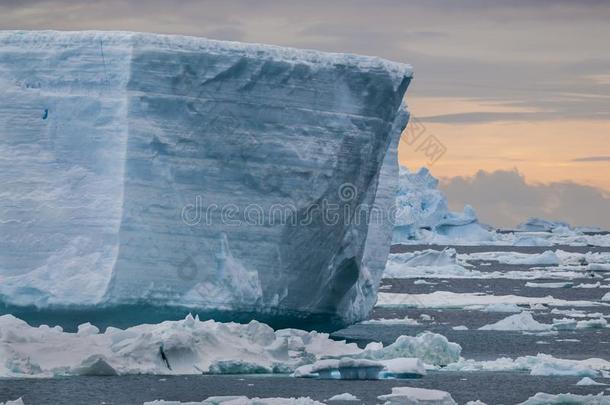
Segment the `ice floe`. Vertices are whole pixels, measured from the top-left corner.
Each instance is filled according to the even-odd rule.
[[[457,405],[449,393],[444,391],[438,390],[426,389],[410,387],[393,387],[391,394],[382,395],[377,397],[379,400],[384,401],[384,405]]]
[[[608,306],[608,304],[594,301],[578,300],[568,300],[558,299],[551,296],[539,297],[531,297],[511,295],[490,295],[482,293],[458,293],[446,291],[436,291],[429,294],[380,293],[377,302],[377,307],[400,307],[423,308],[440,308],[485,309],[491,305],[503,304],[524,305],[541,305],[553,307],[564,307],[568,306],[577,307]]]
[[[442,369],[444,371],[459,371],[463,372],[474,371],[491,371],[495,372],[516,371],[528,371],[531,375],[542,376],[573,376],[594,378],[602,375],[602,372],[610,371],[610,362],[603,359],[593,358],[583,360],[561,359],[545,354],[539,354],[535,356],[523,356],[515,359],[507,358],[500,358],[495,360],[483,361],[478,361],[470,359],[462,359],[455,363],[449,365]]]
[[[571,404],[578,405],[610,405],[610,396],[606,396],[602,393],[595,395],[590,395],[562,394],[555,395],[544,393],[538,393],[519,405],[554,405],[552,404],[563,405]]]
[[[354,395],[350,393],[341,393],[343,394],[338,394],[333,396],[326,401],[360,401],[360,399]]]
[[[19,398],[15,400],[10,400],[6,402],[0,402],[0,405],[25,405],[22,399],[23,398]]]
[[[201,402],[188,402],[170,401],[158,400],[144,403],[143,405],[325,405],[322,403],[314,400],[308,397],[292,398],[249,398],[245,396],[216,396],[214,397],[210,397]]]
[[[551,329],[551,325],[543,324],[536,321],[530,312],[526,311],[519,314],[512,315],[495,323],[480,327],[479,330],[498,331],[546,331]]]
[[[392,318],[388,319],[384,318],[376,319],[372,319],[360,322],[360,324],[367,325],[399,325],[414,326],[421,325],[420,322],[415,319],[409,318],[407,315],[403,318]]]
[[[606,384],[597,382],[589,377],[584,377],[575,384],[581,386],[601,385],[608,385]]]
[[[575,285],[571,282],[556,282],[542,283],[528,282],[524,285],[527,287],[534,288],[571,288]]]
[[[449,341],[443,336],[428,332],[415,336],[402,336],[386,347],[380,343],[371,343],[361,350],[356,344],[330,339],[328,334],[290,329],[274,330],[267,325],[254,321],[244,324],[202,321],[189,315],[184,320],[140,325],[123,330],[109,326],[103,334],[90,324],[81,325],[78,333],[68,333],[57,327],[51,328],[47,326],[33,327],[11,315],[0,316],[0,377],[44,377],[62,375],[185,374],[234,374],[269,373],[290,374],[300,367],[320,361],[347,361],[346,359],[381,362],[383,370],[390,372],[418,359],[431,366],[441,366],[459,360],[461,347]]]

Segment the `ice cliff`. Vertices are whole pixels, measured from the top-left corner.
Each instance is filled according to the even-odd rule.
[[[402,99],[412,76],[409,66],[376,58],[218,41],[190,37],[118,32],[42,32],[0,31],[0,300],[6,305],[46,308],[128,306],[134,319],[141,305],[154,305],[298,319],[315,315],[349,322],[361,319],[371,310],[390,246],[397,172],[396,145],[408,118]],[[383,213],[371,220],[373,210]]]

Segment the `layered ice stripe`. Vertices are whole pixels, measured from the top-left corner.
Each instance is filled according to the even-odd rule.
[[[396,144],[408,117],[401,102],[411,77],[411,67],[375,58],[214,41],[197,38],[130,33],[5,32],[0,34],[0,84],[6,93],[0,113],[0,179],[3,197],[0,203],[0,270],[4,300],[13,304],[59,305],[74,304],[154,304],[297,316],[320,314],[350,322],[364,317],[372,306],[388,252],[397,173]],[[368,222],[373,204],[385,215]],[[329,220],[324,207],[341,206]]]

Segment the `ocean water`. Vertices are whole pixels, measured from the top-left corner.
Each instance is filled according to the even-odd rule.
[[[23,396],[26,405],[68,404],[73,405],[114,404],[129,405],[160,399],[180,401],[200,401],[210,396],[223,395],[245,395],[251,397],[283,397],[306,396],[322,401],[340,393],[349,392],[357,396],[365,404],[378,404],[377,396],[390,393],[393,386],[408,386],[437,389],[448,391],[458,403],[479,399],[489,404],[515,404],[523,401],[538,392],[557,393],[594,394],[605,391],[610,396],[610,379],[596,378],[598,382],[606,382],[608,386],[576,386],[579,377],[541,377],[522,372],[452,372],[437,371],[415,380],[354,381],[299,379],[283,376],[166,376],[78,377],[47,379],[0,379],[0,402]],[[405,316],[420,320],[420,325],[354,325],[334,332],[332,336],[337,339],[345,339],[363,345],[371,341],[393,342],[400,335],[414,335],[427,330],[445,335],[448,339],[462,345],[462,357],[483,360],[547,353],[559,358],[580,359],[599,357],[610,361],[610,328],[567,331],[541,335],[516,332],[480,331],[476,329],[504,318],[511,314],[455,309],[432,310],[428,309],[375,308],[370,318],[401,318]],[[525,286],[526,280],[498,279],[429,279],[434,285],[413,284],[415,279],[384,279],[384,292],[424,294],[439,290],[461,293],[480,292],[497,295],[511,294],[536,297],[550,296],[567,300],[598,300],[610,289],[530,288]],[[476,270],[485,271],[527,270],[527,266],[517,266],[494,264],[485,267],[476,262]],[[553,318],[563,318],[563,315],[553,315],[549,308],[532,312],[538,322],[551,323]],[[458,247],[459,252],[494,251],[499,247]],[[610,306],[578,308],[587,312],[601,312],[610,317]],[[510,249],[528,253],[543,252],[548,247]],[[592,251],[590,247],[570,247],[570,251],[583,252]],[[470,330],[462,331],[452,330],[457,325],[467,326]],[[432,317],[431,322],[419,319],[422,314]],[[572,280],[575,284],[592,280],[584,278]],[[561,280],[535,280],[539,283]],[[405,248],[394,246],[395,251]],[[424,247],[408,247],[416,250]]]

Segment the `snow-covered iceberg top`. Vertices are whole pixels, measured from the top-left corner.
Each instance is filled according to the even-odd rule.
[[[373,306],[390,245],[397,172],[396,144],[409,116],[402,99],[413,75],[410,66],[372,57],[209,40],[202,38],[123,32],[0,31],[0,86],[4,107],[0,113],[0,301],[17,306],[97,308],[116,305],[132,306],[131,318],[142,305],[161,305],[217,313],[281,316],[297,319],[318,316],[349,323],[363,318]],[[384,215],[371,219],[373,208]]]
[[[364,71],[373,70],[388,72],[400,80],[404,77],[411,77],[413,73],[412,67],[407,64],[391,61],[378,57],[341,53],[337,53],[253,43],[244,43],[232,41],[223,41],[191,36],[158,34],[123,31],[31,31],[7,30],[0,32],[0,41],[3,47],[11,46],[20,47],[45,48],[49,43],[66,48],[72,47],[76,44],[89,42],[93,43],[102,41],[102,45],[115,46],[123,46],[131,44],[135,46],[148,46],[158,49],[173,51],[196,52],[204,54],[230,54],[257,59],[271,59],[288,63],[307,64],[315,68],[322,67],[334,67],[342,65]]]

